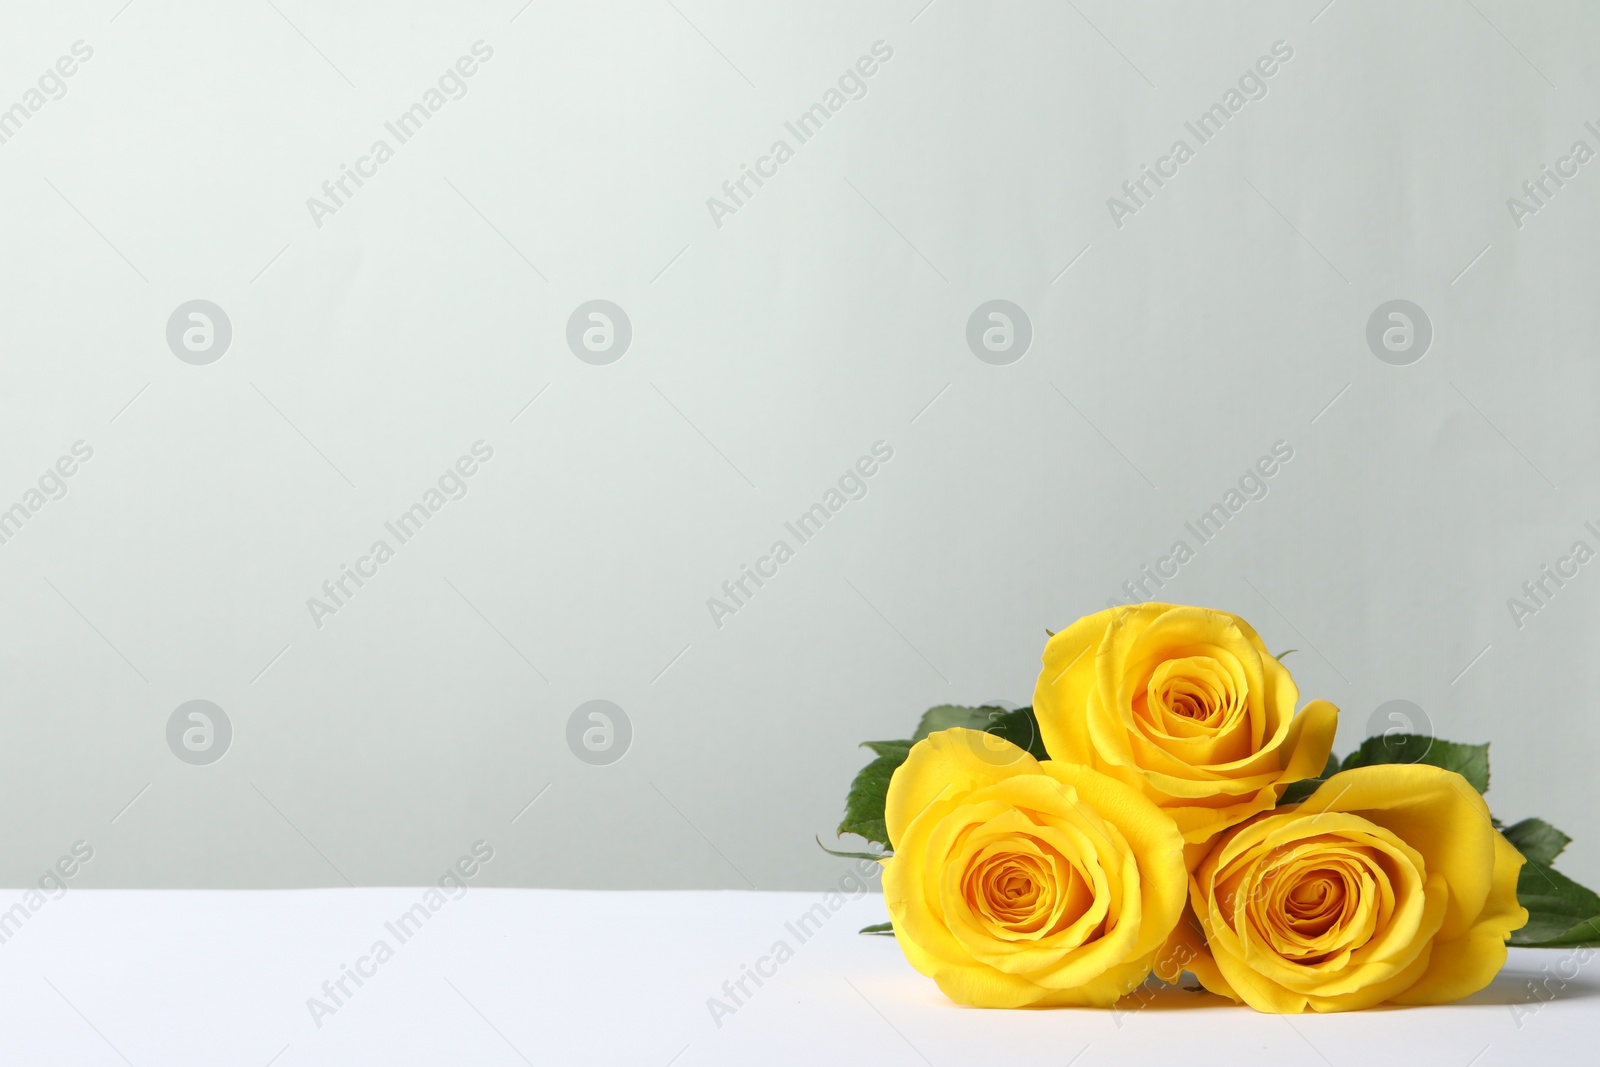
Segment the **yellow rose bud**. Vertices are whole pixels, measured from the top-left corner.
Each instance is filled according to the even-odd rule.
[[[1337,708],[1324,701],[1312,701],[1296,715],[1298,691],[1288,671],[1266,649],[1256,632],[1239,616],[1208,609],[1151,603],[1109,609],[1083,618],[1049,639],[1033,703],[1043,744],[1053,760],[1086,764],[1137,788],[1173,817],[1188,843],[1191,868],[1213,835],[1277,804],[1287,784],[1322,773],[1337,727]]]
[[[1181,837],[1170,819],[1139,792],[1089,768],[1049,761],[1041,763],[1006,740],[978,731],[951,728],[919,741],[891,778],[884,815],[895,855],[884,862],[883,889],[896,938],[912,966],[935,981],[950,999],[972,1006],[1009,1008],[1052,1005],[1108,1006],[1143,982],[1184,907],[1186,875]]]
[[[1397,764],[1360,767],[1334,775],[1301,804],[1257,817],[1218,838],[1190,881],[1191,915],[1176,928],[1167,958],[1181,958],[1207,989],[1269,1013],[1347,1011],[1384,1003],[1420,1005],[1450,1002],[1486,987],[1507,959],[1506,938],[1528,920],[1515,895],[1522,857],[1491,824],[1489,810],[1480,795],[1459,774],[1432,766]],[[1204,941],[1190,922],[1197,915]]]

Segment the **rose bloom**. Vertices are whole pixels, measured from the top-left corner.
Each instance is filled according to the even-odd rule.
[[[1149,603],[1110,609],[1080,619],[1047,642],[1033,703],[1043,744],[1053,760],[1086,764],[1137,788],[1172,817],[1188,842],[1190,865],[1197,863],[1205,842],[1220,831],[1276,804],[1288,783],[1321,774],[1329,755],[1337,725],[1337,708],[1325,701],[1313,701],[1297,714],[1298,689],[1288,671],[1267,650],[1256,632],[1239,616],[1208,609]]]
[[[1218,838],[1190,881],[1191,915],[1174,930],[1175,953],[1208,989],[1268,1013],[1353,1011],[1382,1003],[1421,1005],[1450,1002],[1486,987],[1507,959],[1506,939],[1528,919],[1515,894],[1522,857],[1493,826],[1484,800],[1459,774],[1430,766],[1397,764],[1356,768],[1331,777],[1305,801],[1255,818]],[[1187,919],[1198,917],[1204,940]]]
[[[1086,767],[1038,761],[1006,740],[978,731],[951,728],[918,742],[890,781],[884,813],[894,854],[884,862],[883,888],[895,935],[909,962],[958,1003],[981,1007],[1076,1005],[1108,1006],[1143,982],[1184,907],[1186,875],[1182,840],[1172,821],[1138,791]]]

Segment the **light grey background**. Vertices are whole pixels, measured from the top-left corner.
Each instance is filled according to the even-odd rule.
[[[822,888],[842,869],[823,852],[866,738],[902,736],[929,704],[1029,699],[1045,632],[1097,608],[1168,548],[1280,440],[1294,457],[1158,595],[1242,613],[1289,659],[1303,693],[1343,707],[1339,750],[1356,745],[1384,701],[1412,700],[1444,738],[1494,741],[1492,805],[1507,820],[1539,813],[1579,836],[1561,866],[1582,881],[1600,879],[1593,693],[1600,564],[1587,564],[1519,627],[1506,602],[1600,522],[1594,366],[1600,161],[1588,163],[1519,227],[1506,201],[1581,140],[1600,150],[1600,15],[1580,3],[926,3],[520,0],[451,5],[112,0],[0,8],[0,108],[12,106],[80,39],[94,55],[0,146],[0,509],[17,502],[79,440],[94,454],[0,549],[5,744],[0,747],[1,881],[28,885],[80,840],[95,850],[74,885],[259,887],[430,882],[478,839],[495,846],[479,885]],[[306,605],[479,440],[494,458],[319,629]],[[894,457],[734,615],[714,623],[706,601],[755,561],[877,441]],[[1394,298],[1419,304],[1435,333],[1421,361],[1391,366],[1368,349],[1368,316]],[[625,308],[633,339],[620,361],[591,366],[567,348],[568,316],[595,298]],[[968,315],[996,298],[1026,311],[1033,340],[1020,361],[992,366],[967,347]],[[623,759],[594,766],[568,748],[568,716],[596,698],[624,708],[633,736]],[[191,366],[167,347],[168,316],[195,298],[225,310],[233,340],[215,363]],[[195,766],[168,749],[168,719],[191,699],[224,708],[233,736],[222,759]],[[494,53],[406,145],[384,130],[480,40]],[[1185,129],[1280,40],[1294,53],[1206,145]],[[893,54],[806,144],[785,129],[881,40]],[[1106,202],[1183,138],[1196,155],[1119,227]],[[383,137],[396,154],[318,227],[306,202]],[[782,137],[795,155],[718,226],[706,202]]]

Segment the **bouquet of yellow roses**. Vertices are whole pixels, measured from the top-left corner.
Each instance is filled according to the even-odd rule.
[[[1538,818],[1502,827],[1480,795],[1488,788],[1488,748],[1393,732],[1369,739],[1341,761],[1331,755],[1339,710],[1320,699],[1298,709],[1298,690],[1290,674],[1243,619],[1224,611],[1151,603],[1102,610],[1049,637],[1031,708],[941,706],[929,710],[911,739],[865,743],[878,757],[855,778],[839,830],[879,843],[889,923],[863,932],[892,932],[910,963],[956,1002],[980,1007],[1109,1006],[1154,975],[1171,982],[1187,970],[1212,992],[1267,1012],[1343,1011],[1383,1004],[1438,1004],[1479,991],[1499,972],[1511,944],[1552,947],[1600,946],[1600,897],[1550,867],[1570,838]]]

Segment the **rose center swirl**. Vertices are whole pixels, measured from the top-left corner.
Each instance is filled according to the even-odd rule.
[[[1016,848],[992,847],[975,857],[963,877],[963,894],[974,916],[1011,936],[1036,937],[1067,927],[1084,915],[1093,901],[1093,888],[1076,865],[1037,840],[1030,839]]]
[[[1297,854],[1266,866],[1245,907],[1246,918],[1256,937],[1268,944],[1284,958],[1300,964],[1313,965],[1361,947],[1374,935],[1373,909],[1381,898],[1392,896],[1388,873],[1374,850],[1357,846]]]
[[[1247,686],[1242,675],[1226,660],[1209,655],[1197,654],[1166,659],[1152,666],[1141,692],[1136,690],[1133,701],[1135,719],[1146,735],[1158,741],[1213,737],[1229,731],[1247,712]]]

